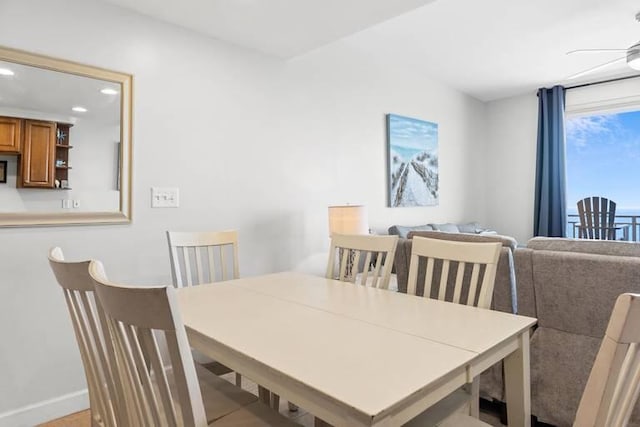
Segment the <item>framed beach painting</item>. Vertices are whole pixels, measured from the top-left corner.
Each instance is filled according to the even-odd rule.
[[[387,113],[388,174],[388,202],[390,207],[437,206],[439,202],[438,136],[438,125],[435,123]]]

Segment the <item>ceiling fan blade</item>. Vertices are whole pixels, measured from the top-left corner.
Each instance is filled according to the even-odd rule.
[[[591,73],[607,67],[622,61],[626,60],[626,56],[610,61],[609,61],[599,65],[580,72],[572,75],[566,78],[567,80],[571,80]]]
[[[569,55],[577,53],[595,53],[616,52],[625,52],[628,50],[626,49],[578,49],[566,52],[566,55]]]

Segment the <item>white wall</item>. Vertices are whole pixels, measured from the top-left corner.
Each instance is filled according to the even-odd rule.
[[[537,126],[537,98],[535,92],[488,103],[487,109],[486,174],[486,216],[488,224],[502,234],[513,236],[521,244],[526,244],[527,240],[533,236],[533,223]]]
[[[83,403],[73,394],[85,387],[82,369],[60,290],[56,286],[46,261],[47,248],[59,244],[70,259],[100,258],[114,280],[145,284],[169,283],[170,275],[164,231],[238,228],[240,232],[241,275],[248,275],[290,269],[308,257],[327,248],[327,205],[339,203],[366,203],[373,229],[383,229],[395,223],[406,224],[484,219],[484,177],[480,163],[484,161],[485,105],[426,77],[380,59],[364,57],[344,40],[287,63],[228,45],[94,1],[72,0],[0,0],[0,44],[131,73],[135,75],[133,224],[126,226],[112,226],[0,229],[0,337],[0,425],[37,422],[37,417],[60,415]],[[385,114],[393,112],[439,123],[441,192],[440,207],[386,209]],[[150,186],[176,186],[180,188],[180,209],[150,209]],[[57,404],[41,405],[44,400],[61,398]]]

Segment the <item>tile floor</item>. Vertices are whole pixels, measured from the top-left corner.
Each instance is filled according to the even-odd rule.
[[[91,422],[89,410],[85,410],[65,417],[42,424],[40,427],[91,427]],[[285,400],[280,400],[280,412],[284,415],[292,419],[297,423],[306,427],[314,427],[314,419],[312,415],[301,408],[294,412],[288,411],[288,402]],[[502,427],[498,417],[484,412],[481,415],[481,419],[495,427]],[[257,385],[243,376],[242,381],[242,388],[257,395]],[[220,376],[233,383],[235,382],[235,373],[230,373]]]

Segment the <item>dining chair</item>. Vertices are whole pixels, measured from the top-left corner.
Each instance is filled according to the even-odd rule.
[[[327,278],[350,282],[382,289],[388,289],[398,240],[398,236],[349,235],[333,234],[331,240],[329,258],[326,273]]]
[[[122,380],[122,364],[117,358],[111,359],[108,354],[114,354],[112,341],[105,333],[108,329],[100,301],[96,298],[94,284],[88,270],[90,261],[65,262],[62,250],[56,247],[49,251],[49,261],[56,280],[63,289],[85,370],[89,393],[91,413],[95,425],[111,427],[135,425],[130,416],[133,412],[129,406],[131,393]],[[243,406],[256,401],[256,397],[219,378],[203,368],[197,366],[196,370],[205,405],[205,412],[208,420],[214,420],[226,415]]]
[[[227,231],[199,232],[166,232],[169,249],[173,282],[176,287],[190,286],[239,278],[238,243],[238,234],[234,229]],[[194,351],[194,356],[197,362],[205,366],[220,375],[232,372],[230,369]],[[237,386],[241,386],[241,376],[236,373],[235,380]]]
[[[79,348],[88,387],[91,417],[94,424],[109,427],[126,424],[120,418],[121,414],[115,411],[114,404],[118,398],[115,381],[106,348],[111,342],[104,339],[105,320],[100,307],[95,298],[93,283],[89,275],[88,268],[90,261],[69,262],[65,261],[63,253],[59,247],[50,249],[48,257],[50,266],[58,283],[62,288],[76,339]]]
[[[413,295],[419,295],[418,277],[421,266],[426,260],[426,266],[422,290],[422,296],[489,309],[491,305],[497,265],[500,253],[501,242],[489,242],[485,243],[452,241],[415,236],[413,239],[407,287],[407,293]],[[450,274],[451,266],[455,266],[455,275]]]
[[[237,426],[292,426],[296,424],[260,402],[251,394],[212,374],[213,388],[220,387],[217,398],[232,401],[237,407],[232,411],[212,419],[207,413],[195,365],[191,357],[189,344],[178,306],[175,289],[171,286],[159,287],[141,287],[116,284],[108,280],[100,261],[90,261],[89,272],[103,310],[108,333],[107,339],[113,343],[108,355],[114,366],[117,361],[122,377],[122,382],[130,397],[131,405],[122,409],[131,411],[132,425],[149,426],[214,426],[218,427]],[[163,355],[158,346],[157,336],[165,337],[168,352]],[[248,394],[251,402],[245,402]]]
[[[578,226],[579,238],[605,240],[615,240],[617,227],[615,225],[616,203],[604,197],[592,196],[578,201],[577,206],[580,223]]]
[[[239,279],[238,234],[236,230],[229,230],[225,231],[195,232],[166,232],[170,255],[173,282],[176,287],[192,286],[202,284],[235,279]],[[233,371],[228,368],[194,350],[192,353],[197,363],[209,369],[218,375],[222,375]],[[279,407],[279,397],[263,387],[259,386],[260,400],[269,404],[275,408]],[[239,388],[242,384],[241,374],[235,373],[235,383]],[[289,404],[290,410],[296,410],[295,405]]]
[[[166,232],[169,248],[173,281],[176,287],[189,286],[239,278],[238,251],[238,234],[234,229],[227,231],[201,232]]]
[[[445,240],[414,236],[412,240],[412,248],[407,287],[407,293],[411,295],[419,295],[422,287],[422,296],[460,304],[460,303],[490,310],[498,261],[501,249],[501,242],[466,242]],[[472,381],[469,399],[469,413],[477,418],[479,414],[479,376]],[[425,263],[424,278],[419,288],[418,284],[419,272]],[[453,266],[455,273],[450,275]]]
[[[573,425],[575,427],[623,427],[627,425],[640,394],[640,327],[640,294],[625,293],[620,295],[617,299],[599,350],[597,354],[577,410]],[[484,427],[490,425],[463,414],[457,413],[440,423],[430,424],[445,427]]]

